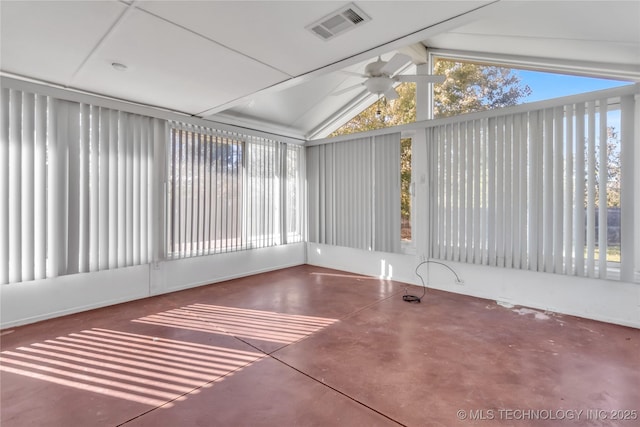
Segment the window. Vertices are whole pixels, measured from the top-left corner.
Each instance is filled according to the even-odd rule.
[[[168,255],[180,254],[187,256],[230,251],[242,246],[241,217],[243,203],[244,153],[244,143],[233,138],[171,128],[171,151],[169,169],[168,204],[167,211],[170,227],[167,233]]]
[[[302,147],[231,132],[222,132],[200,127],[192,127],[174,123],[170,133],[170,152],[168,168],[167,210],[167,254],[169,258],[177,258],[236,251],[302,241],[302,224],[301,159]]]
[[[413,193],[412,190],[412,170],[411,166],[412,158],[411,154],[412,138],[402,138],[400,142],[400,181],[401,187],[400,196],[401,200],[400,204],[401,218],[401,238],[403,242],[410,242],[412,239],[412,231],[411,214]]]

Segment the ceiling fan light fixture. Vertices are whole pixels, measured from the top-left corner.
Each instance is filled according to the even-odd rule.
[[[393,84],[393,80],[387,77],[369,77],[364,83],[364,84],[370,92],[379,95],[383,94],[387,92],[392,88]]]

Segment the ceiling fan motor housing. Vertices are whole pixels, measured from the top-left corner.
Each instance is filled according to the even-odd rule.
[[[383,71],[382,73],[382,69],[387,63],[386,61],[382,61],[380,57],[375,61],[370,63],[365,67],[365,75],[373,77],[379,77],[384,75]]]

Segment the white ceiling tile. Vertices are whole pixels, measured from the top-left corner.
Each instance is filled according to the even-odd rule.
[[[461,32],[493,34],[509,37],[537,37],[549,39],[562,39],[600,41],[626,41],[633,39],[640,43],[640,2],[624,0],[575,1],[571,0],[539,1],[524,1],[520,0],[501,3],[499,8],[485,19],[464,26],[455,31]],[[527,19],[513,19],[519,15]]]
[[[640,1],[509,1],[500,4],[483,18],[462,26],[452,31],[436,35],[424,41],[429,46],[438,48],[517,55],[544,58],[556,58],[574,61],[608,62],[622,64],[640,64]],[[525,17],[527,19],[514,19],[515,15]]]
[[[0,5],[0,67],[4,71],[66,85],[74,73],[94,47],[126,8],[124,4],[114,1],[68,2],[57,1],[2,1]]]
[[[546,58],[570,61],[579,61],[618,64],[640,64],[640,46],[628,43],[623,43],[604,41],[591,41],[556,39],[552,41],[538,38],[506,38],[496,35],[453,33],[430,38],[429,43],[433,47],[476,52],[510,55],[521,55],[522,52],[526,52],[526,56],[532,58]],[[566,52],[572,52],[569,57]],[[488,46],[492,46],[491,51]]]
[[[134,10],[126,16],[113,33],[95,53],[73,82],[75,87],[147,104],[195,114],[215,106],[222,104],[285,80],[288,76],[212,42],[198,35],[139,10]],[[125,64],[129,69],[124,72],[115,71],[111,66],[112,61]]]

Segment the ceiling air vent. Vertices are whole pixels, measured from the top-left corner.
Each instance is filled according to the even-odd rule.
[[[324,40],[328,40],[338,35],[350,30],[371,20],[364,12],[352,3],[351,3],[304,28],[309,30],[314,34]]]

